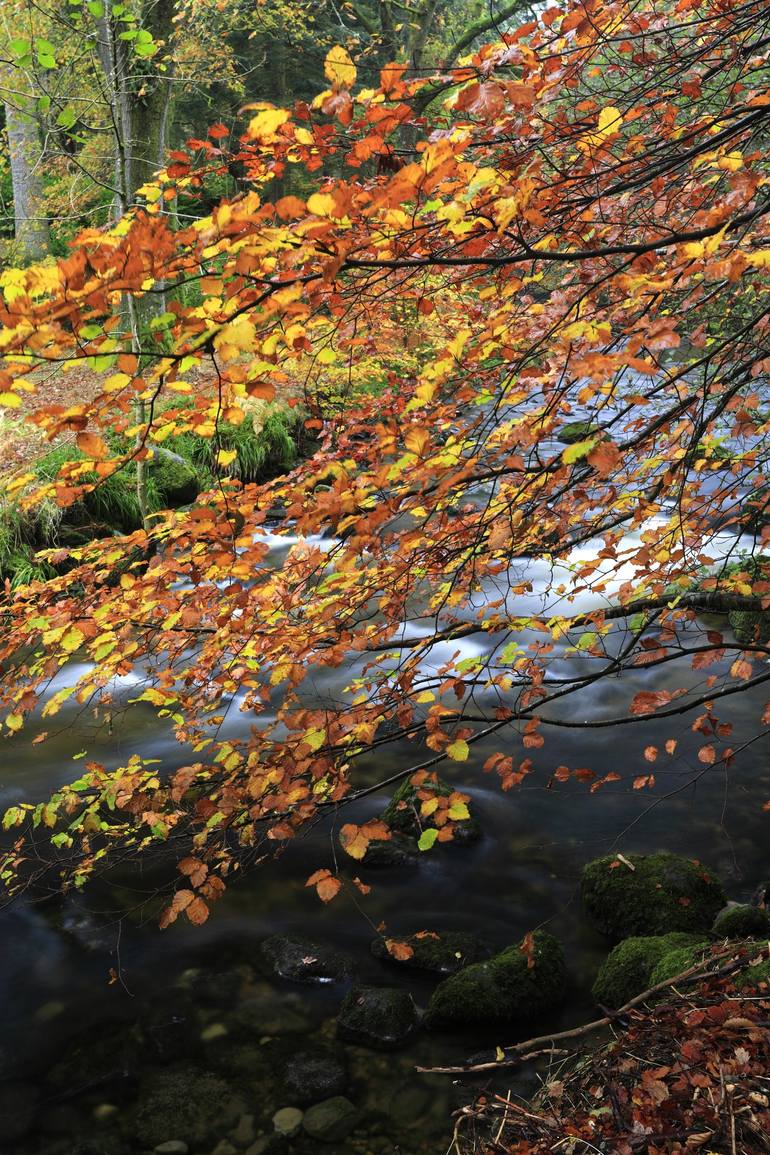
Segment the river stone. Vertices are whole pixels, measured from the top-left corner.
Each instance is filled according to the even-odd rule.
[[[281,1075],[281,1098],[293,1105],[306,1106],[341,1095],[347,1087],[347,1075],[346,1070],[338,1055],[329,1048],[297,1053],[289,1058],[283,1068]]]
[[[286,1107],[277,1111],[273,1116],[272,1121],[276,1132],[287,1137],[291,1137],[298,1133],[302,1125],[304,1116],[303,1111],[295,1107]]]
[[[188,1155],[189,1149],[188,1144],[181,1140],[172,1139],[157,1145],[153,1148],[154,1155]]]
[[[348,995],[341,1006],[337,1022],[337,1036],[343,1040],[381,1050],[392,1050],[404,1045],[417,1028],[419,1020],[418,1012],[413,1000],[406,991],[385,987],[361,986],[353,989]]]
[[[38,1106],[41,1094],[33,1084],[15,1081],[0,1084],[0,1137],[6,1142],[14,1142],[25,1137],[34,1127],[37,1121]]]
[[[588,863],[582,872],[581,893],[584,909],[597,929],[616,941],[631,936],[660,935],[675,931],[690,933],[709,930],[716,915],[725,903],[724,891],[715,876],[698,862],[667,852],[650,855],[627,855],[629,866],[613,854]]]
[[[531,953],[524,950],[524,943],[510,947],[486,961],[470,965],[439,984],[430,999],[425,1018],[426,1027],[439,1029],[524,1022],[557,1006],[565,995],[566,976],[563,949],[558,941],[544,932],[536,932],[533,937],[534,948]]]
[[[385,939],[378,937],[371,943],[371,952],[377,959],[403,967],[420,970],[443,976],[455,973],[463,967],[488,955],[480,940],[473,934],[458,932],[446,932],[441,934],[420,932],[409,936],[394,936],[397,942],[406,944],[414,952],[409,958],[401,960],[394,957],[388,950]]]
[[[348,977],[352,968],[350,958],[335,949],[298,936],[278,934],[270,937],[262,942],[259,948],[259,960],[264,970],[273,976],[292,981],[310,983],[330,983],[343,980]]]
[[[336,1096],[307,1109],[303,1121],[303,1129],[312,1138],[329,1143],[344,1140],[357,1125],[360,1115],[358,1109],[344,1096]]]
[[[235,1096],[227,1083],[221,1078],[196,1068],[183,1068],[155,1070],[144,1086],[135,1115],[133,1129],[136,1138],[146,1146],[153,1147],[167,1140],[170,1132],[176,1139],[196,1148],[218,1138],[222,1132],[235,1124],[244,1110],[244,1104]]]

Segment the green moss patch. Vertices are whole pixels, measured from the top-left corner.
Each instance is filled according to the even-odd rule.
[[[443,1029],[523,1022],[534,1018],[559,1004],[565,995],[566,973],[563,948],[555,938],[543,932],[535,932],[532,954],[525,952],[522,944],[510,947],[486,961],[470,965],[440,983],[432,995],[425,1015],[425,1025],[433,1029]]]
[[[701,941],[685,933],[673,932],[666,935],[631,937],[616,945],[601,967],[592,989],[593,997],[599,1005],[614,1009],[624,1005],[636,996],[654,984],[651,977],[657,965],[673,951],[691,948]]]
[[[665,852],[648,856],[634,855],[625,856],[631,867],[612,854],[587,864],[582,874],[581,893],[585,912],[598,930],[615,940],[637,935],[662,935],[673,931],[690,932],[709,931],[717,912],[725,905],[725,894],[719,881],[701,863]]]

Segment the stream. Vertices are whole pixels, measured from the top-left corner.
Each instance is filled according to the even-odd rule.
[[[285,1151],[409,1155],[446,1152],[452,1138],[451,1112],[472,1098],[474,1083],[414,1073],[414,1066],[459,1062],[483,1046],[511,1043],[517,1038],[417,1033],[404,1049],[387,1054],[345,1045],[346,1094],[361,1112],[361,1123],[343,1143],[275,1138],[271,1117],[286,1104],[280,1071],[296,1050],[327,1048],[334,1041],[334,1017],[351,980],[316,985],[264,980],[257,964],[257,946],[268,934],[299,934],[349,955],[355,982],[404,987],[423,1008],[435,982],[420,972],[373,958],[369,947],[381,922],[393,938],[421,930],[472,932],[494,951],[514,943],[535,926],[544,926],[565,944],[570,978],[569,998],[546,1027],[572,1026],[591,1016],[590,984],[608,945],[580,915],[579,876],[583,863],[611,850],[649,852],[665,848],[701,860],[719,874],[731,898],[745,901],[770,873],[765,802],[770,796],[769,739],[755,741],[730,768],[703,772],[690,722],[647,722],[643,738],[662,747],[670,736],[680,739],[675,757],[658,760],[655,789],[633,790],[633,776],[648,773],[638,730],[547,730],[545,747],[531,751],[535,771],[507,794],[479,770],[496,743],[479,743],[466,764],[441,773],[469,793],[484,836],[470,845],[437,847],[409,867],[374,870],[351,862],[372,893],[322,905],[304,880],[319,867],[332,866],[339,851],[332,817],[230,886],[205,926],[195,929],[182,920],[162,933],[143,906],[154,880],[124,870],[70,898],[20,902],[0,914],[0,993],[3,1010],[0,1056],[0,1151],[5,1155],[126,1155],[175,1141],[195,1155]],[[134,751],[159,760],[168,772],[188,758],[148,704],[140,703],[120,715],[109,735],[81,708],[65,703],[49,740],[33,747],[34,727],[6,747],[0,775],[0,805],[41,798],[77,774],[79,752],[116,766]],[[153,1086],[182,1065],[192,1064],[197,1072],[236,1089],[223,1107],[219,1131],[189,1143],[175,1132],[174,1107],[155,1103],[152,1126],[133,1124]],[[674,688],[689,676],[678,662],[589,685],[561,707],[563,717],[598,720],[618,715],[639,690]],[[516,615],[542,610],[549,589],[572,580],[569,562],[556,573],[542,560],[513,562],[514,576],[531,581],[532,593],[517,597]],[[734,696],[723,713],[734,725],[734,747],[754,734],[766,690]],[[377,781],[412,763],[415,747],[403,741],[361,769],[361,782]],[[434,647],[425,662],[438,668],[458,647],[467,658],[490,652],[498,640],[486,635]],[[561,764],[622,776],[594,793],[580,782],[554,783],[551,770]],[[350,666],[325,672],[311,686],[321,698],[340,692],[350,679]],[[385,800],[378,794],[345,809],[344,821],[360,822],[381,813]],[[709,545],[723,557],[754,544],[723,531]],[[249,722],[232,703],[221,736],[243,734]],[[277,534],[266,537],[277,565],[294,539]],[[525,1090],[537,1080],[536,1071],[526,1070],[499,1082]],[[599,595],[585,592],[572,605],[573,612],[596,605]],[[111,688],[129,699],[138,677]],[[590,542],[572,562],[596,556],[600,546]],[[421,632],[420,624],[408,623],[404,637]],[[485,590],[490,600],[506,591]],[[730,661],[709,671],[723,674]]]

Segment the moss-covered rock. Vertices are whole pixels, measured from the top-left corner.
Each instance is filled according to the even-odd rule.
[[[408,946],[413,952],[409,958],[400,959],[389,951],[384,938],[376,938],[371,945],[372,954],[378,959],[403,967],[426,971],[443,976],[453,974],[467,965],[485,957],[489,953],[475,935],[459,932],[448,932],[441,934],[422,932],[402,938],[398,936],[397,941]]]
[[[470,965],[439,984],[430,999],[425,1018],[426,1026],[435,1029],[517,1023],[532,1019],[558,1004],[564,998],[566,978],[563,948],[555,938],[543,932],[536,932],[534,936],[534,952],[530,955],[523,948],[524,944],[510,947],[486,961]]]
[[[729,613],[728,620],[738,642],[745,644],[763,644],[770,640],[770,615],[766,612],[737,610]]]
[[[721,938],[737,938],[768,937],[770,933],[770,915],[766,909],[747,904],[743,905],[732,905],[719,913],[714,921],[713,932]]]
[[[671,853],[665,852],[646,856],[636,855],[624,856],[631,866],[612,855],[589,862],[583,870],[581,892],[585,911],[598,930],[615,940],[637,935],[660,935],[675,931],[694,933],[710,929],[715,916],[725,903],[724,891],[715,876],[699,863]]]
[[[193,466],[180,458],[157,454],[151,461],[150,473],[163,504],[170,508],[176,508],[194,502],[201,489],[199,478]]]
[[[709,945],[707,941],[703,940],[689,945],[682,945],[665,953],[654,968],[650,977],[650,985],[652,986],[673,978],[694,965],[701,962],[707,957]]]
[[[424,830],[432,825],[430,815],[423,815],[423,806],[431,801],[432,796],[448,798],[455,792],[453,787],[438,776],[434,774],[426,777],[417,787],[408,779],[399,786],[381,816],[381,820],[393,831],[406,836],[418,839]],[[473,816],[455,821],[453,842],[460,844],[476,841],[481,835],[481,826]]]
[[[622,1006],[652,985],[651,976],[657,964],[668,954],[676,949],[692,947],[700,940],[682,932],[673,932],[666,935],[632,937],[624,940],[614,947],[600,969],[592,989],[593,997],[599,1005],[614,1009]]]

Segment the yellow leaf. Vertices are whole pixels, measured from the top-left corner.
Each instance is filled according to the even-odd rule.
[[[305,733],[303,737],[304,743],[313,751],[317,751],[323,744],[326,739],[326,730],[323,728],[312,728]]]
[[[8,408],[15,408],[20,406],[20,399],[17,394],[8,391],[0,393],[0,406]]]
[[[335,362],[337,358],[335,350],[327,346],[318,353],[317,358],[318,362],[323,365],[329,365]]]
[[[290,114],[287,110],[269,107],[258,113],[250,122],[246,136],[264,143],[273,143],[277,138],[277,130],[290,119]]]
[[[321,216],[330,216],[334,215],[335,209],[335,202],[333,197],[329,194],[316,193],[311,195],[307,202],[307,207],[309,212],[314,215]]]
[[[15,732],[21,729],[23,725],[23,716],[20,714],[9,714],[6,719],[6,725],[10,730]]]
[[[227,450],[223,449],[220,449],[217,454],[217,461],[218,465],[225,467],[232,463],[237,457],[237,451],[232,449]]]
[[[469,753],[469,747],[466,741],[458,739],[446,748],[446,755],[456,761],[463,761],[467,760]]]
[[[334,87],[349,89],[355,83],[357,71],[349,54],[345,48],[339,45],[330,49],[325,59],[324,68],[325,75]]]

